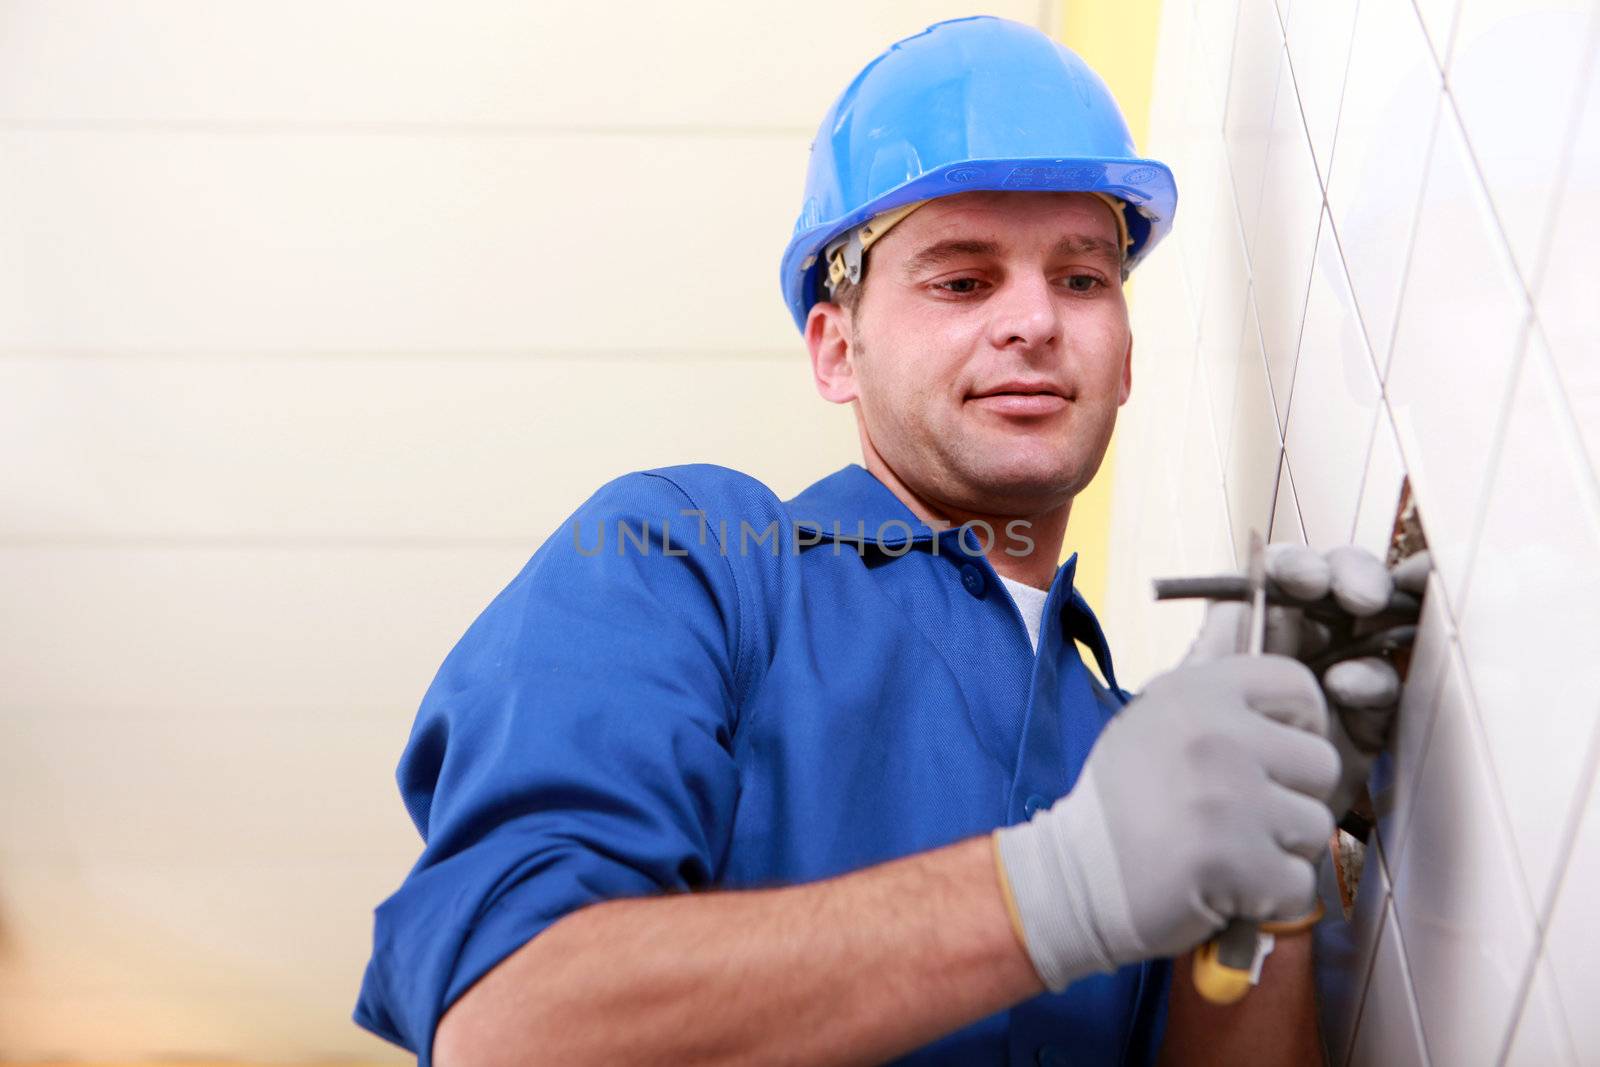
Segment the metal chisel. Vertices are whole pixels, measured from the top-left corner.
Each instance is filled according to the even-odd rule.
[[[1219,935],[1198,948],[1194,954],[1192,979],[1196,989],[1206,1000],[1219,1005],[1238,1002],[1259,979],[1261,964],[1272,949],[1273,935],[1259,931],[1255,922],[1234,917]],[[1248,611],[1242,615],[1236,649],[1242,654],[1259,656],[1264,649],[1267,596],[1264,543],[1260,533],[1252,530],[1247,575]]]

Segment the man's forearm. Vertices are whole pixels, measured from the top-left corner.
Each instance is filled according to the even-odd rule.
[[[1324,1061],[1316,1008],[1311,935],[1309,931],[1281,937],[1263,965],[1260,984],[1236,1005],[1221,1007],[1206,1002],[1192,985],[1192,953],[1182,956],[1174,967],[1165,1037],[1159,1061],[1160,1067],[1199,1067],[1248,1064],[1266,1067],[1313,1067]]]
[[[438,1029],[434,1052],[440,1067],[589,1062],[868,1064],[894,1058],[1044,990],[1009,920],[989,837],[983,836],[809,885],[611,901],[584,908],[555,923],[488,973],[447,1012]]]

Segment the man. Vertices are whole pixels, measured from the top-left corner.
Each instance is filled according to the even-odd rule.
[[[398,775],[426,849],[405,883],[381,908],[357,1021],[447,1067],[508,1063],[1111,1063],[1318,1060],[1305,916],[1314,903],[1313,863],[1371,760],[1349,744],[1312,672],[1286,655],[1230,656],[1238,606],[1215,605],[1187,661],[1134,698],[1118,688],[1105,638],[1059,559],[1072,499],[1094,476],[1131,383],[1132,344],[1122,278],[1170,227],[1176,194],[1165,166],[1137,157],[1105,86],[1071,53],[1029,27],[985,17],[939,24],[894,46],[856,78],[823,122],[782,284],[826,399],[855,406],[864,458],[784,503],[747,475],[703,464],[635,473],[604,485],[536,555],[454,649],[425,698]],[[1236,918],[1289,922],[1254,994],[1227,1010],[1204,1006],[1172,961]],[[1390,576],[1368,555],[1276,553],[1275,578],[1306,596],[1332,592],[1357,611],[1373,612],[1389,597]],[[1393,671],[1371,660],[1340,699],[1372,707],[1365,739],[1380,736],[1397,687]],[[1091,649],[1106,686],[1080,660],[1077,641]]]

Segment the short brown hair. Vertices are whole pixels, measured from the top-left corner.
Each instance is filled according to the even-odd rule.
[[[853,282],[847,277],[841,279],[837,286],[833,288],[831,300],[849,311],[854,321],[859,315],[859,309],[865,282],[866,262],[863,258],[860,274],[861,282]]]

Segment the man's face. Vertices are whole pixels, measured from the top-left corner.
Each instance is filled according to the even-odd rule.
[[[856,316],[834,307],[838,373],[826,382],[819,363],[819,387],[830,400],[856,401],[864,448],[875,451],[903,483],[927,498],[972,512],[1023,514],[1059,506],[1086,486],[1102,461],[1119,407],[1131,388],[1131,334],[1121,281],[1118,230],[1109,206],[1086,193],[974,192],[934,200],[912,213],[873,246]],[[813,320],[807,338],[826,341],[828,331]]]

